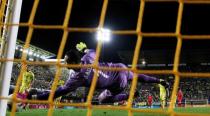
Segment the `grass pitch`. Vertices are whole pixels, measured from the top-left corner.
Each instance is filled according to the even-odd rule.
[[[86,116],[87,110],[85,109],[55,109],[53,115],[54,116]],[[100,110],[97,109],[93,110],[93,116],[127,116],[128,114],[128,112],[123,110]],[[199,108],[175,108],[175,111],[181,113],[188,113],[197,114],[195,113],[204,114],[210,114],[210,107],[206,107],[202,108],[198,107]],[[16,112],[16,116],[47,116],[47,114],[48,110],[42,109],[34,109],[32,110],[26,110],[18,112]],[[134,116],[140,116],[138,115],[147,116],[166,116],[168,115],[153,113],[134,113]],[[10,116],[10,111],[9,113],[8,111],[6,116]],[[155,110],[154,108],[153,110]]]

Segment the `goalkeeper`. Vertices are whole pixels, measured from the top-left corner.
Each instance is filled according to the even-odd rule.
[[[126,70],[118,71],[105,71],[99,70],[98,73],[98,79],[96,87],[96,89],[101,89],[105,91],[102,91],[98,98],[100,103],[111,102],[115,102],[125,100],[127,100],[129,96],[126,92],[125,94],[124,91],[129,81],[131,81],[133,78],[134,73],[130,71],[124,71]],[[93,77],[95,70],[96,69],[90,68],[81,68],[77,73],[66,82],[64,86],[60,87],[56,90],[54,95],[54,99],[60,96],[66,95],[70,92],[75,90],[79,87],[90,87]],[[78,63],[85,64],[91,64],[94,62],[96,53],[95,54],[95,50],[91,49],[87,49],[86,45],[85,44],[81,42],[79,45],[78,43],[76,47],[80,52],[84,53],[84,54],[81,59],[79,52],[75,50],[71,50],[65,54],[65,58],[64,58],[67,64],[80,64]],[[166,81],[150,76],[142,74],[138,74],[138,81],[144,83],[155,83],[163,85],[166,89],[168,87],[168,83]],[[49,96],[49,92],[35,95],[29,95],[28,99],[32,99],[47,100]],[[108,67],[123,68],[127,68],[124,64],[120,63],[99,63],[99,66]]]

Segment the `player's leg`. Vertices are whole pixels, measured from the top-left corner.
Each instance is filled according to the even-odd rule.
[[[169,83],[166,81],[162,79],[157,78],[155,77],[142,74],[139,74],[138,76],[138,80],[139,82],[150,83],[156,83],[162,85],[161,87],[164,88],[164,89],[166,93],[165,93],[167,98],[168,96],[169,98]]]
[[[166,97],[170,96],[169,95],[169,91],[168,89],[169,87],[169,83],[166,81],[162,79],[157,78],[152,76],[141,74],[139,74],[137,78],[138,78],[138,82],[149,83],[158,83],[156,84],[161,85],[160,87],[160,91],[161,97],[160,95],[161,102],[161,106],[164,108],[166,104]],[[131,73],[130,71],[128,74],[128,79],[132,79],[133,75],[132,71]],[[161,89],[163,90],[165,91],[161,91]]]
[[[137,79],[138,77],[138,82],[147,83],[154,83],[161,84],[167,88],[169,87],[169,83],[166,81],[162,79],[161,79],[151,76],[143,74],[138,74]],[[122,81],[126,81],[121,83],[124,84],[128,85],[127,84],[127,80],[132,80],[134,75],[134,73],[130,71],[126,72],[128,71],[121,71],[123,72],[119,72],[119,76]],[[118,65],[120,66],[118,67],[125,68],[127,67],[123,64],[119,63]],[[122,86],[124,86],[123,84]]]
[[[150,109],[152,105],[152,101],[148,101],[148,106]]]
[[[181,107],[182,99],[178,99],[178,107]]]
[[[12,109],[12,99],[11,101],[12,97],[13,94],[11,94],[7,97],[10,98],[7,102],[7,108],[10,112]]]
[[[147,83],[153,83],[162,84],[162,85],[166,87],[164,88],[168,88],[169,87],[169,83],[166,81],[162,79],[161,79],[151,76],[143,74],[140,74],[136,77],[138,78],[138,82]],[[128,80],[132,80],[134,74],[132,73],[134,72],[129,71],[127,74],[127,76]]]
[[[114,96],[113,97],[113,101],[115,102],[127,100],[129,96],[130,95],[124,92],[123,92],[118,94]]]
[[[127,101],[128,95],[124,94],[119,94],[123,92],[126,87],[128,82],[127,81],[127,77],[126,79],[127,73],[125,71],[121,71],[118,74],[117,78],[116,76],[116,82],[105,90],[99,95],[99,99],[100,103],[107,103],[107,102],[111,103],[119,101],[124,100],[126,99]]]
[[[157,83],[162,85],[166,88],[170,87],[169,86],[169,84],[166,80],[160,79],[155,77],[142,74],[139,74],[138,76],[138,80],[139,82],[150,83]]]
[[[129,93],[125,92],[125,89],[128,85],[128,80],[130,80],[130,76],[132,75],[133,77],[132,73],[131,75],[128,74],[130,73],[126,71],[123,71],[119,72],[118,76],[118,80],[117,84],[118,82],[118,87],[116,86],[112,86],[114,87],[109,90],[113,93],[113,102],[124,101],[124,100],[128,100],[129,96]],[[134,98],[140,97],[139,96],[139,92],[136,90],[134,94]]]
[[[19,111],[25,109],[25,108],[27,104],[22,102],[17,102],[16,105],[16,109],[17,107],[16,111]],[[13,110],[12,109],[12,107],[13,101],[11,100],[13,96],[13,94],[11,94],[7,97],[11,99],[9,101],[8,99],[7,106],[9,111]],[[18,93],[17,96],[17,100],[22,100],[26,99],[26,94],[22,94]]]
[[[29,96],[26,98],[31,99],[46,100],[48,99],[50,92],[51,91],[43,91],[42,93],[36,94],[30,94],[29,92]],[[68,93],[69,91],[67,87],[58,87],[56,91],[55,90],[54,99],[58,97],[62,96]]]
[[[112,101],[113,96],[110,90],[106,89],[102,91],[98,97],[99,103],[112,103],[113,99]]]
[[[101,93],[98,98],[100,103],[112,103],[121,101],[126,100],[128,99],[129,95],[126,93],[121,93],[114,95],[112,94],[110,90],[107,89],[102,92]]]
[[[166,104],[166,100],[161,100],[161,108],[164,109]]]
[[[160,88],[160,97],[162,101],[162,108],[166,108],[164,107],[168,104],[166,104],[167,102],[167,98],[169,98],[170,97],[169,92],[169,83],[168,82],[163,80],[162,82],[162,79],[160,84],[158,84]]]
[[[13,94],[11,94],[7,97],[10,99],[6,102],[9,104],[13,103],[12,102],[12,98]]]

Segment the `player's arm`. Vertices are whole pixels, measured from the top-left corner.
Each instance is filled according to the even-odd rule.
[[[57,88],[54,95],[53,99],[57,98],[61,96],[63,96],[67,94],[72,91],[76,90],[79,87],[81,87],[85,85],[85,81],[84,78],[76,76],[72,78],[71,78],[66,82],[64,86],[60,87]],[[47,100],[50,94],[50,90],[49,92],[43,92],[39,94],[36,95],[30,94],[30,91],[28,97],[26,98],[31,99],[46,100]]]
[[[138,76],[138,80],[139,82],[148,83],[160,83],[160,79],[159,79],[155,77],[150,76],[143,74],[139,74]]]

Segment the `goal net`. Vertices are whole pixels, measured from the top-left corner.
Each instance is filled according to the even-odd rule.
[[[17,108],[16,104],[21,102],[35,104],[33,103],[42,104],[49,104],[48,116],[52,116],[55,106],[72,106],[86,108],[87,110],[87,116],[91,116],[94,108],[97,109],[125,110],[128,111],[128,115],[132,116],[134,112],[160,113],[168,115],[189,115],[175,112],[174,107],[176,101],[176,97],[177,91],[179,86],[180,78],[196,77],[198,78],[202,77],[209,78],[210,74],[206,73],[180,72],[178,68],[179,67],[181,50],[183,40],[204,39],[210,39],[210,35],[183,35],[181,32],[183,13],[183,11],[185,4],[210,4],[210,0],[138,0],[139,7],[138,12],[138,16],[136,22],[135,29],[129,30],[115,30],[111,31],[112,34],[124,36],[129,35],[135,36],[137,40],[135,44],[134,57],[133,55],[132,63],[130,68],[126,69],[127,71],[132,71],[135,73],[134,78],[131,84],[128,101],[125,106],[95,105],[92,102],[94,95],[95,88],[97,84],[97,75],[95,72],[92,82],[91,86],[89,90],[86,102],[82,103],[63,103],[57,102],[53,100],[54,93],[59,83],[60,78],[62,74],[62,68],[73,68],[77,67],[81,68],[81,65],[67,65],[60,62],[62,58],[66,43],[71,32],[80,33],[95,33],[104,29],[105,25],[106,14],[110,0],[102,0],[102,7],[100,13],[100,17],[96,27],[73,27],[69,26],[69,21],[71,18],[72,8],[76,0],[66,0],[66,7],[64,11],[64,19],[60,25],[56,25],[36,24],[34,22],[37,11],[41,0],[30,0],[33,1],[31,8],[30,14],[27,18],[26,22],[5,22],[8,24],[4,24],[4,19],[7,0],[0,0],[0,24],[1,28],[0,33],[1,39],[3,36],[4,26],[6,25],[11,28],[14,27],[25,27],[27,28],[24,46],[23,46],[21,58],[17,59],[11,58],[1,58],[0,61],[5,63],[8,62],[17,62],[21,64],[20,74],[19,75],[14,90],[14,95],[11,99],[6,96],[0,96],[0,101],[10,100],[13,102],[11,115],[14,116]],[[160,109],[155,111],[151,109],[147,110],[137,109],[132,107],[136,87],[137,83],[137,73],[152,74],[174,75],[174,83],[171,92],[170,103],[167,110]],[[160,37],[164,38],[167,37],[176,38],[177,43],[176,48],[174,54],[173,68],[170,70],[140,70],[137,68],[138,64],[138,58],[141,53],[140,50],[142,47],[142,41],[143,37]],[[22,79],[23,72],[26,71],[26,65],[45,66],[55,66],[56,70],[55,75],[50,88],[52,92],[51,92],[48,100],[21,100],[17,99],[17,95]],[[174,2],[178,4],[175,31],[173,32],[142,32],[142,27],[143,17],[147,14],[143,14],[148,2]],[[60,30],[62,37],[56,42],[60,43],[58,48],[56,60],[57,58],[58,60],[54,62],[50,62],[30,61],[27,58],[27,51],[30,45],[32,37],[35,32],[35,29],[44,30]],[[100,70],[107,70],[98,66],[100,54],[102,50],[102,42],[98,41],[96,48],[96,59],[93,65],[86,65],[92,68],[97,72],[100,68]],[[191,104],[198,106],[203,104],[207,104],[207,101],[186,101],[186,105]],[[13,17],[19,17],[15,15],[17,10],[21,9],[15,9],[12,11]],[[117,68],[109,68],[108,70],[114,71]],[[15,46],[9,46],[14,52]],[[7,76],[9,75],[0,77],[5,79],[9,77]],[[13,0],[17,3],[23,0]],[[17,34],[16,32],[16,37],[14,36],[16,42]],[[202,114],[197,114],[193,116],[198,116]],[[56,7],[54,9],[62,10]],[[49,43],[52,41],[48,38]],[[117,69],[118,70],[126,70],[124,69]],[[1,88],[3,91],[6,87],[5,88]],[[47,8],[48,4],[45,4]],[[9,49],[7,53],[10,53]],[[11,77],[11,74],[8,76]],[[11,66],[10,71],[11,73]]]

